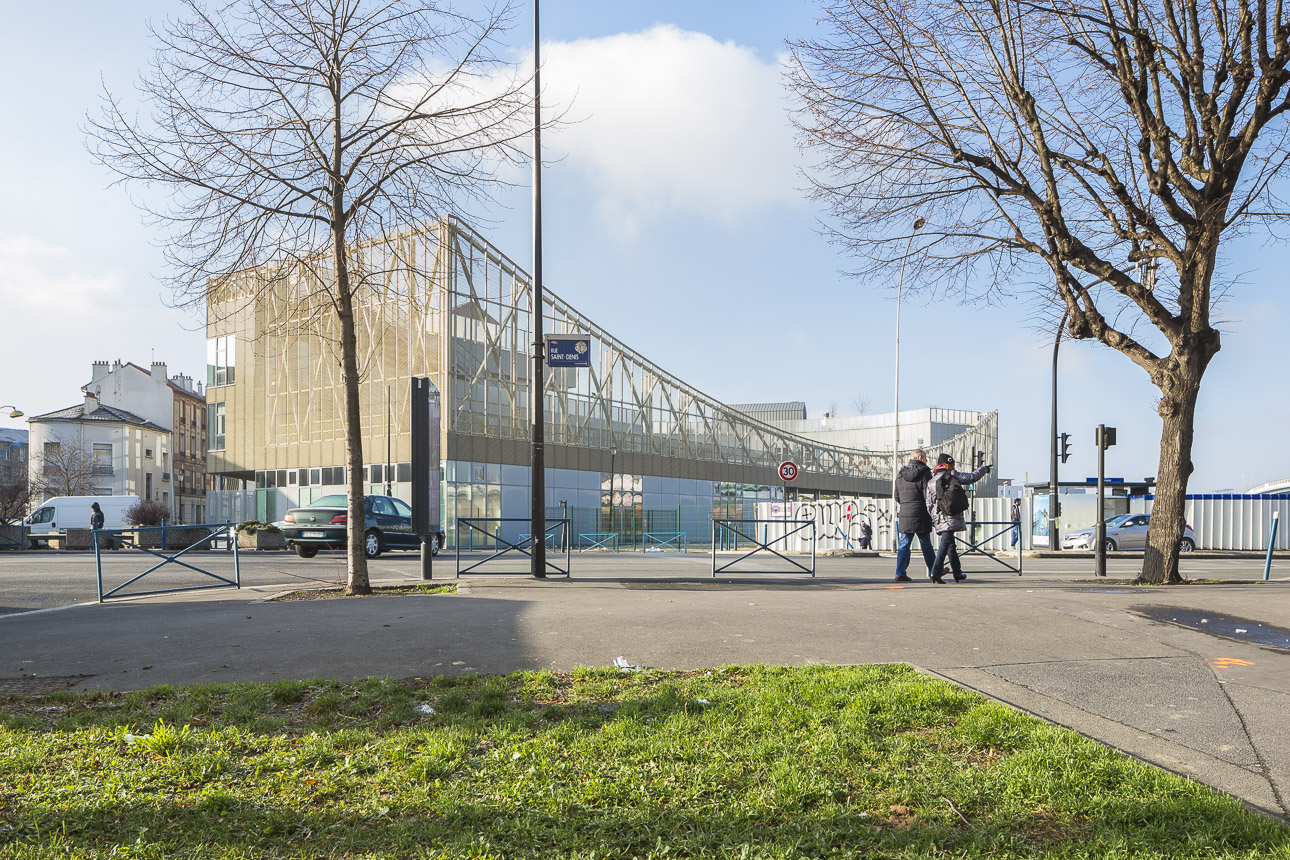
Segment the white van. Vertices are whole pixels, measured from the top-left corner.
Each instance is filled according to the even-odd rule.
[[[33,548],[40,543],[37,536],[62,533],[69,528],[89,528],[92,514],[91,505],[97,501],[104,515],[104,529],[126,528],[125,511],[139,502],[139,497],[134,495],[113,496],[78,496],[58,497],[47,500],[23,521],[28,527],[28,537]]]

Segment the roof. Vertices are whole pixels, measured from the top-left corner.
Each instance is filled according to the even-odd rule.
[[[0,443],[6,443],[11,446],[16,445],[24,445],[28,444],[28,431],[24,429],[8,428],[0,428]]]
[[[124,423],[162,432],[169,433],[167,429],[139,416],[125,410],[100,404],[87,414],[84,404],[74,406],[30,418],[31,422],[42,421],[79,423],[85,422]]]

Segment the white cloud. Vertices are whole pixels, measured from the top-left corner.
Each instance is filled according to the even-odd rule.
[[[544,138],[544,155],[586,175],[601,214],[629,230],[641,221],[676,214],[694,214],[733,225],[747,210],[802,203],[795,166],[797,161],[780,66],[760,60],[752,49],[662,24],[644,32],[543,45],[544,105],[566,105],[568,125]]]
[[[157,301],[158,288],[152,283],[131,284],[127,278],[86,253],[26,235],[0,236],[0,306],[4,313],[0,334],[0,359],[9,370],[0,389],[0,404],[14,404],[30,416],[72,405],[80,400],[79,386],[88,380],[92,361],[122,359],[146,366],[153,359],[168,362],[172,373],[199,374],[204,347],[203,335],[190,330],[197,322]],[[0,421],[3,426],[25,426],[23,419]]]
[[[65,321],[81,318],[116,314],[121,304],[121,286],[116,278],[108,274],[84,272],[78,269],[76,257],[70,249],[49,244],[28,236],[0,237],[0,306],[22,313],[55,315]]]

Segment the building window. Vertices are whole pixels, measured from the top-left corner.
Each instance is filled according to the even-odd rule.
[[[232,335],[208,339],[207,355],[208,353],[207,383],[208,387],[228,385],[235,382],[235,341]]]
[[[103,444],[95,443],[92,446],[93,464],[93,474],[98,475],[111,475],[114,473],[113,464],[113,449],[111,444]]]
[[[225,451],[225,402],[217,402],[208,404],[208,425],[209,429],[208,450],[213,451]]]

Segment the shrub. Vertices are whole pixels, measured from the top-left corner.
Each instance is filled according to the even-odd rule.
[[[253,534],[257,532],[263,532],[269,534],[277,534],[281,533],[280,529],[275,525],[268,523],[264,523],[257,520],[249,520],[241,523],[237,526],[237,531],[242,533]]]
[[[162,525],[169,515],[169,509],[159,501],[150,499],[139,501],[126,510],[124,515],[127,522],[133,526],[142,527],[152,527]]]

